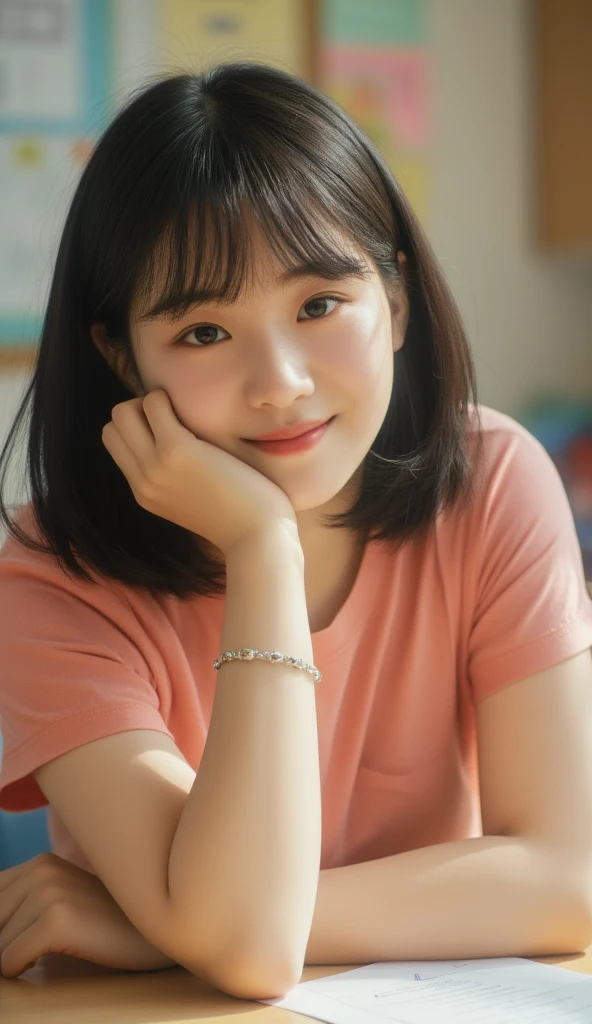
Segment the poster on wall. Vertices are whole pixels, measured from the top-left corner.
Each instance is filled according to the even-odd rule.
[[[108,2],[87,0],[0,0],[0,179],[3,185],[0,194],[0,354],[21,347],[30,347],[38,338],[59,236],[75,184],[102,127],[107,110],[109,57]]]
[[[345,109],[360,126],[379,150],[404,191],[419,219],[425,228],[429,214],[429,151],[431,140],[429,93],[429,57],[426,41],[424,0],[324,0],[322,9],[321,88]]]
[[[267,63],[306,77],[310,66],[304,0],[226,0],[159,0],[159,35],[162,57],[167,65],[179,70],[197,71],[219,62],[245,59]]]

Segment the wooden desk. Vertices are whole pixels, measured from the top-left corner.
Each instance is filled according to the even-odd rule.
[[[15,979],[0,979],[0,1021],[4,1024],[189,1024],[194,1021],[217,1022],[234,1017],[243,1024],[299,1024],[310,1019],[291,1011],[254,1002],[235,999],[213,989],[182,968],[171,968],[155,972],[116,972],[70,957],[49,955],[40,959],[36,966]],[[592,975],[592,946],[587,952],[569,957],[543,958],[541,962],[554,964]],[[351,966],[305,967],[302,982],[352,969]]]

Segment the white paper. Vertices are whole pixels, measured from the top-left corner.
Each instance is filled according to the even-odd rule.
[[[589,1024],[592,1020],[592,977],[565,969],[520,958],[491,958],[462,961],[390,962],[373,964],[328,977],[301,983],[280,999],[260,1000],[333,1024],[379,1024],[384,1021],[399,1024],[493,1024]]]

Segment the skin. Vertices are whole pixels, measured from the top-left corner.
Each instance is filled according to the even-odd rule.
[[[393,385],[393,354],[403,346],[409,315],[409,297],[404,284],[389,299],[377,269],[370,261],[367,281],[354,277],[332,282],[318,277],[278,283],[283,267],[271,253],[259,231],[253,229],[252,254],[255,270],[250,288],[232,305],[212,303],[191,308],[180,321],[167,317],[146,321],[139,306],[131,312],[130,336],[141,379],[140,386],[127,372],[120,355],[109,345],[103,324],[92,324],[91,338],[120,380],[138,397],[160,387],[167,392],[179,421],[195,435],[238,457],[277,484],[287,494],[295,511],[305,562],[305,585],[310,624],[313,631],[329,626],[352,586],[363,554],[363,538],[322,525],[321,514],[341,512],[349,505],[361,482],[361,465],[385,418]],[[242,440],[300,420],[323,419],[338,415],[322,442],[308,452],[279,457],[255,449]],[[343,301],[318,301],[329,294]],[[398,252],[400,263],[406,263],[405,254]],[[184,337],[186,345],[173,344]]]

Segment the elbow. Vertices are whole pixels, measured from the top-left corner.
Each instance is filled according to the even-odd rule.
[[[265,961],[250,954],[239,954],[220,956],[206,964],[193,965],[186,961],[182,964],[198,977],[228,995],[245,1000],[259,1000],[280,998],[301,981],[303,961],[298,963],[277,962],[277,958],[269,958]]]
[[[583,898],[578,908],[565,916],[563,923],[563,931],[561,932],[562,948],[559,953],[578,953],[585,952],[592,944],[592,911],[587,900]]]
[[[259,970],[256,964],[237,964],[235,969],[223,975],[214,985],[227,994],[239,999],[252,1000],[278,999],[283,997],[300,981],[301,973],[297,974],[289,970],[279,971],[271,971]]]
[[[545,948],[539,955],[550,956],[585,952],[592,944],[592,892],[588,886],[583,885],[572,888],[569,894],[564,893],[553,904],[550,910]]]

